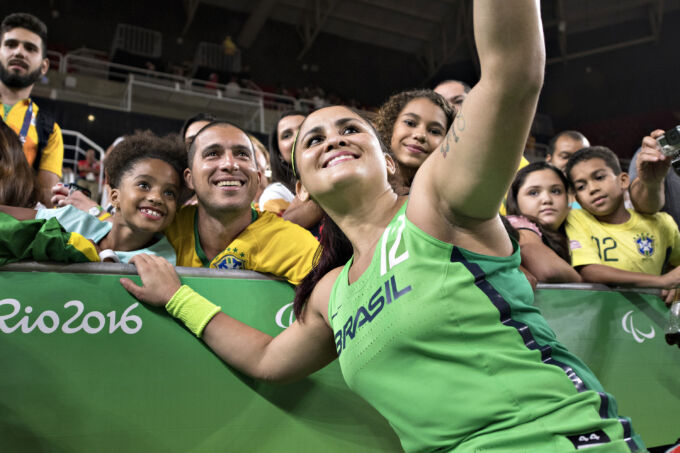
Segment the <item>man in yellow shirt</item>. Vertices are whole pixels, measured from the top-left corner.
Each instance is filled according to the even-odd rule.
[[[61,178],[63,159],[63,141],[60,128],[46,113],[39,114],[38,105],[29,98],[36,81],[46,74],[49,67],[49,61],[46,57],[46,42],[47,30],[45,24],[33,15],[22,13],[15,13],[6,17],[0,26],[0,96],[3,105],[2,118],[19,136],[22,142],[27,160],[37,172],[38,194],[40,202],[51,207],[51,189]]]
[[[193,139],[189,147],[188,166],[184,175],[188,187],[196,192],[197,205],[183,207],[165,233],[177,253],[177,265],[182,266],[253,270],[282,277],[294,284],[298,284],[311,269],[318,242],[308,231],[269,212],[257,212],[251,206],[259,184],[259,176],[253,145],[245,132],[232,124],[216,121],[203,127]]]

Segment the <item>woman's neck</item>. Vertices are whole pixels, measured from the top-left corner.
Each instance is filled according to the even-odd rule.
[[[358,197],[351,202],[346,199],[342,209],[327,208],[327,213],[337,224],[350,241],[353,247],[355,262],[360,261],[367,257],[372,256],[376,244],[387,226],[405,200],[404,196],[400,198],[389,186],[385,191],[374,197]]]

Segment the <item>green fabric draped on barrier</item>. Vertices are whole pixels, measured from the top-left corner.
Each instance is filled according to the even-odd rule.
[[[400,451],[399,442],[385,420],[345,386],[336,362],[308,378],[292,385],[274,386],[254,381],[225,366],[212,352],[163,311],[139,304],[120,286],[117,275],[3,271],[0,280],[0,451],[139,452],[157,451],[180,452],[248,451],[265,452],[309,451],[344,452]],[[676,412],[680,405],[680,349],[667,347],[662,333],[667,311],[658,297],[629,293],[565,290],[538,290],[537,302],[564,344],[585,360],[610,392],[617,397],[621,413],[629,416],[649,447],[673,442],[679,434]],[[184,277],[183,281],[222,306],[225,312],[272,335],[277,334],[292,321],[292,289],[286,284],[271,280],[227,279]]]

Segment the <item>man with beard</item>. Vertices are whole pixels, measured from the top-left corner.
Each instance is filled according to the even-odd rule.
[[[28,162],[37,172],[37,182],[39,193],[39,201],[51,208],[51,188],[60,180],[62,169],[64,148],[61,130],[51,117],[44,112],[39,113],[37,104],[31,100],[30,95],[36,81],[46,74],[49,67],[49,61],[46,57],[46,45],[47,29],[44,23],[34,16],[26,13],[15,13],[5,17],[0,26],[0,97],[3,105],[2,118],[19,136],[23,144],[24,153]]]

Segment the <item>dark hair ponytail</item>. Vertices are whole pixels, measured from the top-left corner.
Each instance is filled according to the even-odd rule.
[[[296,318],[301,319],[304,307],[313,290],[318,282],[330,271],[347,263],[353,254],[353,249],[352,244],[336,223],[325,213],[322,220],[320,245],[315,254],[314,258],[313,267],[310,272],[296,288],[293,308]]]

